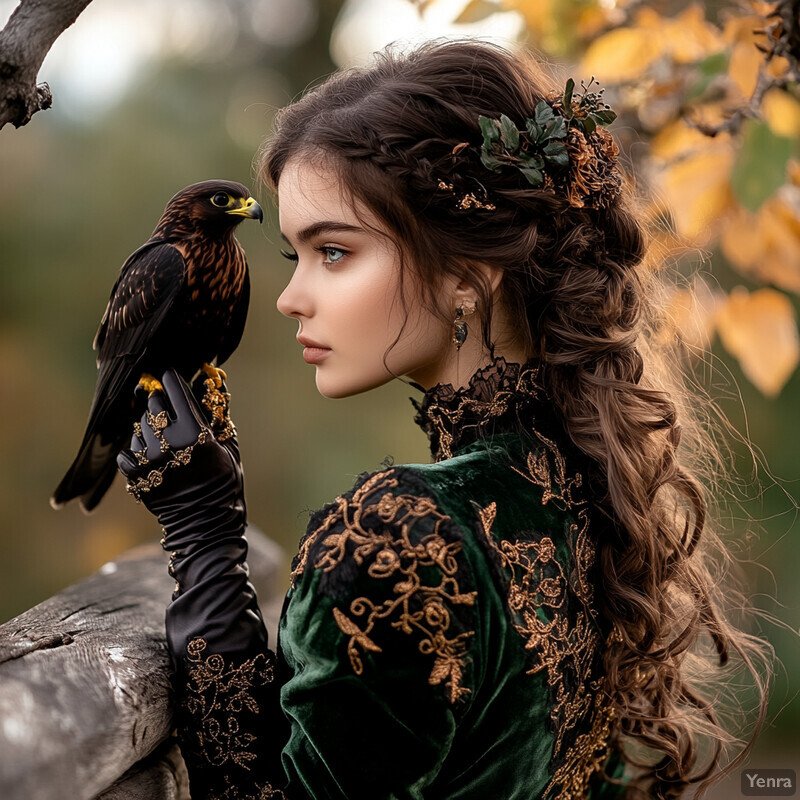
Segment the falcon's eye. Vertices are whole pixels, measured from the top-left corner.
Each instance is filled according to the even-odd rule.
[[[231,198],[227,193],[223,192],[217,192],[211,199],[212,204],[218,207],[225,207],[230,204]]]

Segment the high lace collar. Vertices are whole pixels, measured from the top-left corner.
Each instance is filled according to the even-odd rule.
[[[537,411],[548,405],[545,391],[540,383],[541,362],[534,358],[522,364],[506,361],[501,355],[471,376],[467,386],[457,389],[451,384],[437,384],[425,392],[421,402],[410,398],[417,412],[414,420],[428,436],[432,456],[437,462],[451,457],[458,451],[479,439],[483,439],[497,433],[531,431],[534,417],[539,418]]]

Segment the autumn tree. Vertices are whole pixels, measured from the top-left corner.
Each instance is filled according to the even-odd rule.
[[[612,130],[636,168],[655,255],[667,263],[679,253],[712,253],[712,264],[724,259],[737,278],[732,281],[694,279],[692,286],[674,289],[666,335],[690,350],[707,348],[714,334],[739,362],[746,377],[767,397],[778,394],[800,362],[800,345],[793,301],[800,292],[800,4],[799,0],[722,2],[713,5],[675,2],[645,3],[629,0],[471,0],[454,21],[469,24],[496,13],[517,12],[526,20],[523,41],[553,59],[569,63],[579,76],[596,77],[607,89],[605,98],[620,115]],[[415,0],[422,15],[440,0]]]

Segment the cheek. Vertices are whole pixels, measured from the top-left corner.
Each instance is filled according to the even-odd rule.
[[[362,274],[346,284],[338,286],[336,292],[339,320],[344,329],[348,330],[352,336],[359,337],[362,345],[393,340],[399,330],[405,316],[400,301],[396,298],[396,287],[379,276]]]
[[[369,304],[364,307],[364,315],[363,324],[360,328],[361,339],[360,346],[381,356],[381,360],[388,347],[401,347],[411,327],[411,320],[406,318],[406,314],[400,301],[384,290],[374,293]]]

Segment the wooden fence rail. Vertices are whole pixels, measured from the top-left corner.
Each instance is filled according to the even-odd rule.
[[[166,557],[157,545],[133,549],[92,575],[0,626],[0,799],[9,800],[188,800],[186,776],[179,752],[172,741],[172,712],[163,613],[174,586],[166,571]],[[252,527],[248,530],[250,571],[273,642],[283,591],[281,548]]]

